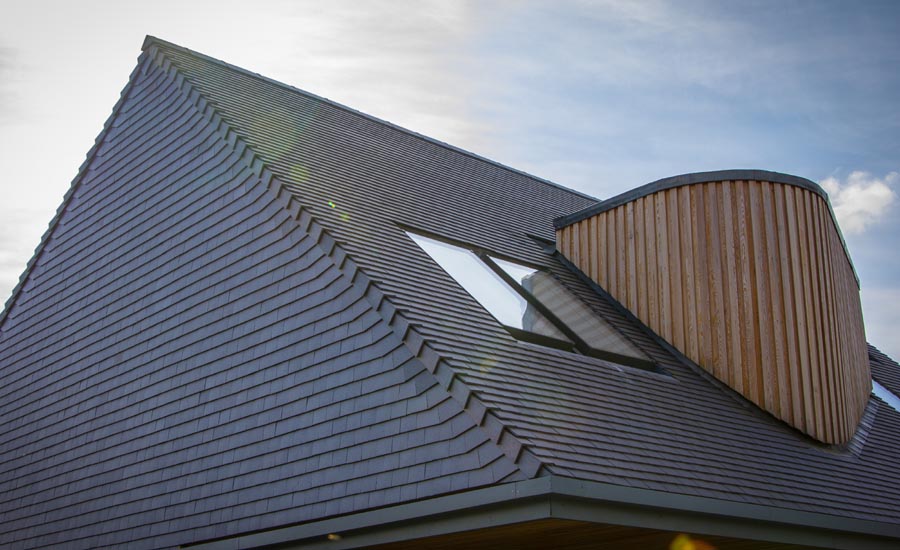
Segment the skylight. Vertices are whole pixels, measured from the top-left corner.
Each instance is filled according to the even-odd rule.
[[[472,251],[415,234],[409,234],[432,258],[502,324],[508,327],[538,334],[571,343],[562,332],[531,307],[525,297],[514,289],[476,255]]]
[[[649,358],[547,272],[517,263],[413,233],[406,233],[514,336],[523,340],[582,353],[642,368],[655,368]]]
[[[576,333],[578,337],[592,347],[636,358],[649,360],[642,352],[622,336],[606,322],[591,311],[587,305],[570,292],[551,275],[539,270],[492,257],[492,261],[517,282],[523,288],[551,310],[556,316]]]
[[[900,412],[900,399],[896,395],[873,379],[872,382],[872,393],[881,399],[897,411]]]

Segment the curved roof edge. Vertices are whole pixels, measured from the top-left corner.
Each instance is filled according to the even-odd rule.
[[[758,169],[733,169],[714,171],[690,173],[661,179],[630,190],[574,213],[554,219],[555,228],[559,229],[567,226],[602,212],[612,209],[637,199],[660,191],[694,184],[733,180],[744,180],[763,181],[792,185],[809,190],[819,195],[828,202],[827,193],[817,184],[805,178],[788,174]]]
[[[627,191],[579,211],[554,219],[554,227],[558,230],[598,214],[617,207],[637,199],[660,191],[694,184],[733,180],[746,181],[765,181],[796,186],[811,191],[824,199],[832,218],[846,256],[859,288],[860,280],[842,232],[827,194],[823,188],[813,181],[798,176],[759,169],[731,169],[724,170],[690,173],[664,178]]]

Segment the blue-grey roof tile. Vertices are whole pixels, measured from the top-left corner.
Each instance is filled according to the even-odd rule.
[[[514,480],[542,471],[618,485],[900,523],[900,477],[892,473],[900,446],[900,414],[874,400],[862,435],[849,450],[822,449],[775,420],[754,412],[674,356],[531,237],[554,238],[552,219],[593,204],[594,200],[161,42],[152,41],[118,106],[0,323],[0,544],[12,547],[168,547]],[[640,371],[579,355],[517,342],[407,237],[401,226],[428,231],[545,268],[665,368],[669,375]],[[873,377],[897,394],[900,387],[898,364],[871,348]]]
[[[393,439],[403,432],[398,416],[417,408],[415,385],[406,384],[411,356],[363,298],[365,293],[337,270],[344,258],[327,258],[334,245],[319,246],[289,218],[283,200],[271,196],[265,183],[250,183],[251,176],[212,130],[183,90],[160,85],[173,77],[157,68],[133,83],[124,108],[87,170],[29,278],[33,300],[19,299],[7,315],[0,347],[3,371],[10,422],[2,429],[5,444],[0,466],[8,475],[0,488],[6,526],[2,543],[40,545],[154,547],[221,535],[282,524],[289,506],[291,521],[317,517],[329,510],[328,497],[340,475],[354,479],[355,494],[337,504],[345,512],[369,504],[369,492],[385,493],[398,467]],[[423,434],[418,443],[463,436],[473,425],[461,426],[456,434],[437,428],[434,421],[406,428]],[[378,502],[398,502],[399,489]]]

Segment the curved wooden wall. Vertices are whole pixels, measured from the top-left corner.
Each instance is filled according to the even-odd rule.
[[[826,200],[815,192],[795,185],[762,181],[714,181],[658,190],[559,229],[556,237],[562,253],[657,333],[706,370],[767,411],[820,441],[837,445],[850,441],[868,400],[871,384],[857,280]]]

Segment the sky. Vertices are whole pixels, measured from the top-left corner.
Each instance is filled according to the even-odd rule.
[[[101,1],[0,0],[0,302],[9,296],[135,66],[144,36],[150,34],[226,61],[599,198],[608,197],[657,179],[689,172],[738,168],[757,168],[793,174],[818,182],[828,191],[859,276],[868,341],[900,359],[900,172],[900,2],[764,1],[487,1],[417,0],[413,1],[157,0],[153,2]]]

